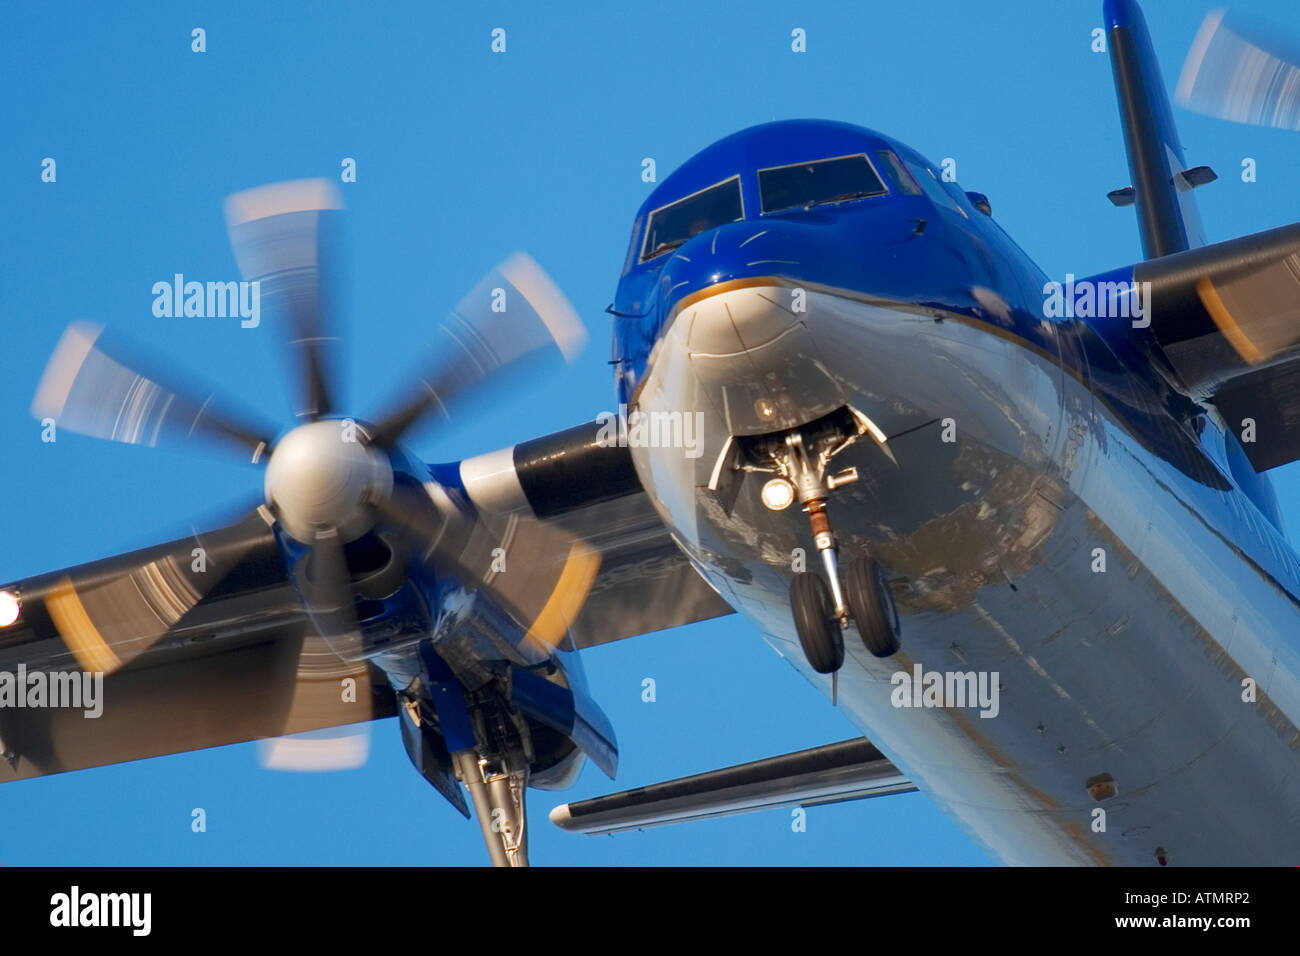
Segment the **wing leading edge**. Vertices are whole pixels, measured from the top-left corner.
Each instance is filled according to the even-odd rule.
[[[565,830],[591,835],[613,833],[776,808],[819,805],[915,791],[916,787],[877,749],[862,737],[555,807],[550,816],[553,823]]]

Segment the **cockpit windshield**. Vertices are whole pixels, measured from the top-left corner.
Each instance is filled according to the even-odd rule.
[[[865,155],[853,155],[758,170],[762,213],[769,213],[798,208],[808,208],[886,194],[888,190]]]
[[[650,215],[640,258],[643,262],[668,252],[701,233],[727,223],[744,219],[743,204],[739,176],[735,176],[653,211]]]

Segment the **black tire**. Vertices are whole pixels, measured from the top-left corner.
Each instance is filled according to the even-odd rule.
[[[845,655],[843,637],[839,622],[834,616],[834,606],[828,586],[819,575],[809,572],[795,573],[791,586],[791,604],[796,628],[803,651],[810,665],[819,673],[833,673],[842,666]]]
[[[890,657],[900,649],[897,614],[887,582],[877,562],[869,556],[860,556],[851,561],[846,569],[844,583],[847,603],[863,642],[870,653],[879,658]]]

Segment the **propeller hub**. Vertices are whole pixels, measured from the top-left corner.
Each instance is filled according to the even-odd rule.
[[[295,427],[274,446],[265,475],[265,499],[287,533],[304,544],[313,542],[318,531],[334,527],[344,541],[353,540],[368,531],[375,521],[369,503],[385,499],[392,491],[393,473],[387,455],[369,446],[363,428],[348,420],[320,420]]]

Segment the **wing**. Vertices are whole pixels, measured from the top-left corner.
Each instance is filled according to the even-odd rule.
[[[613,833],[776,808],[820,805],[914,791],[916,787],[878,750],[862,737],[555,807],[550,816],[553,823],[563,829],[591,835]]]
[[[1217,407],[1232,431],[1239,432],[1247,418],[1254,426],[1242,449],[1257,472],[1300,458],[1300,282],[1300,224],[1295,224],[1166,256],[1085,280],[1096,290],[1101,317],[1092,322],[1120,350],[1136,350],[1179,391]]]
[[[7,690],[27,701],[40,685],[51,702],[57,684],[63,702],[73,701],[80,706],[38,707],[0,706],[0,782],[359,722],[396,713],[388,684],[364,664],[341,662],[315,637],[287,580],[270,529],[256,512],[233,525],[148,549],[13,583],[2,589],[19,601],[17,620],[0,630],[0,704]]]
[[[733,608],[707,583],[674,540],[654,508],[633,467],[629,449],[600,441],[601,423],[594,422],[460,462],[456,477],[463,491],[479,510],[492,514],[518,514],[564,530],[566,539],[577,539],[600,557],[600,564],[584,603],[569,624],[575,646],[582,648],[733,613]]]

